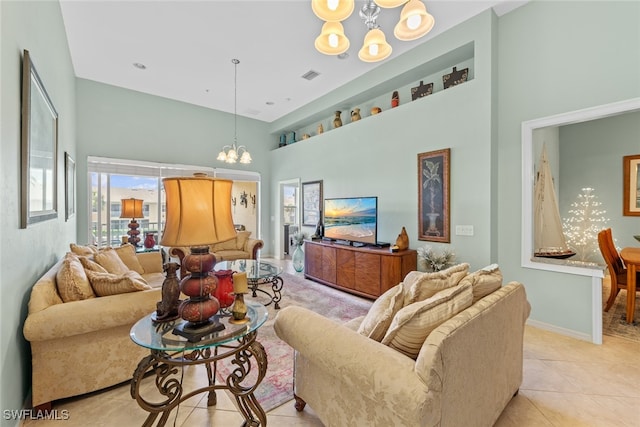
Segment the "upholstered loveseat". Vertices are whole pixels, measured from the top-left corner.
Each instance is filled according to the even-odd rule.
[[[234,238],[228,240],[209,245],[210,252],[214,254],[217,262],[222,261],[242,259],[256,259],[258,256],[258,252],[263,246],[263,241],[259,239],[250,238],[251,231],[239,231]],[[172,247],[169,251],[169,255],[179,259],[181,266],[184,256],[190,253],[190,248],[182,247]],[[185,270],[181,267],[181,275],[185,275]]]
[[[84,255],[68,253],[46,272],[33,286],[28,305],[28,313],[23,330],[25,338],[30,342],[32,359],[32,406],[47,409],[52,401],[101,389],[129,380],[139,361],[148,354],[148,350],[134,344],[129,337],[131,326],[141,318],[155,310],[157,302],[161,300],[161,289],[164,278],[162,257],[159,252],[136,253],[132,246],[101,251],[100,256],[72,243],[71,247]],[[123,271],[120,273],[110,273],[99,270],[105,266]],[[113,253],[123,262],[118,265]],[[129,270],[124,271],[122,264]]]
[[[415,285],[420,274],[413,272],[400,284],[381,296],[373,305],[368,315],[340,324],[304,308],[292,306],[281,309],[274,324],[277,335],[295,349],[295,386],[296,408],[301,411],[308,402],[326,427],[361,426],[381,427],[464,426],[492,426],[522,383],[524,323],[530,311],[523,284],[515,282],[486,289],[489,295],[480,295],[475,291],[487,284],[486,278],[494,273],[479,272],[454,276],[455,286],[441,287],[435,294],[425,293],[419,298]],[[434,310],[447,319],[439,323],[414,317]]]

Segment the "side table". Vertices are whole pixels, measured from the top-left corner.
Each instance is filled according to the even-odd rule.
[[[225,389],[230,391],[234,396],[241,413],[245,420],[243,426],[259,427],[267,425],[266,414],[255,397],[254,392],[266,374],[267,366],[267,357],[264,348],[257,340],[257,330],[268,319],[268,312],[262,304],[247,301],[249,322],[242,324],[231,324],[228,317],[220,316],[219,321],[225,325],[225,329],[208,335],[198,342],[192,343],[180,336],[173,334],[173,328],[185,320],[179,319],[171,322],[157,323],[152,320],[152,314],[145,316],[132,327],[130,337],[136,344],[150,349],[150,355],[142,359],[133,374],[130,391],[131,396],[149,415],[142,426],[152,426],[160,414],[156,426],[164,426],[169,418],[171,411],[184,401],[200,393],[208,392],[208,407],[217,404],[216,390]],[[188,392],[184,390],[181,378],[181,371],[185,366],[205,364],[208,381],[208,385]],[[157,401],[148,400],[141,395],[141,384],[145,375],[150,372],[154,374],[156,387],[161,397],[153,393]],[[234,365],[224,383],[216,384],[217,362],[225,359]],[[252,369],[252,358],[257,366],[257,375],[248,376]]]
[[[273,303],[276,310],[280,309],[281,293],[284,283],[280,275],[283,271],[282,267],[256,259],[242,259],[238,260],[222,261],[217,263],[214,267],[215,271],[226,270],[231,270],[241,272],[246,272],[248,284],[252,292],[252,297],[257,297],[257,292],[260,292],[268,296],[272,300],[264,305],[267,306]],[[263,289],[259,288],[260,285],[271,285],[272,294]]]

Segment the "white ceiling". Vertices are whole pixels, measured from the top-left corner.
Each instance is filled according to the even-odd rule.
[[[272,122],[369,71],[381,63],[363,63],[356,57],[367,29],[357,13],[364,3],[357,0],[354,12],[343,24],[351,45],[348,58],[343,60],[317,52],[313,45],[323,22],[312,13],[309,0],[287,0],[283,1],[249,0],[222,1],[218,0],[173,1],[129,0],[61,0],[61,8],[76,76],[82,78],[227,112],[234,113],[234,57],[240,60],[237,70],[237,114],[268,122]],[[525,3],[519,0],[423,0],[428,10],[435,18],[435,28],[426,36],[413,42],[400,42],[393,35],[393,28],[398,20],[401,8],[381,10],[378,22],[394,50],[388,61],[492,6],[499,16]],[[318,72],[320,76],[310,81],[300,77],[311,70]],[[146,65],[144,70],[133,67],[134,62]]]

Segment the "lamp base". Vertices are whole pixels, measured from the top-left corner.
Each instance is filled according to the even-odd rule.
[[[199,342],[204,337],[212,333],[225,329],[225,326],[216,319],[214,320],[210,320],[205,323],[198,323],[184,322],[174,328],[173,333],[185,338],[190,342]]]

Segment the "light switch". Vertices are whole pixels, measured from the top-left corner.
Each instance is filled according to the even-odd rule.
[[[474,229],[473,225],[456,225],[455,229],[456,233],[456,235],[467,236],[473,236],[474,234]]]

